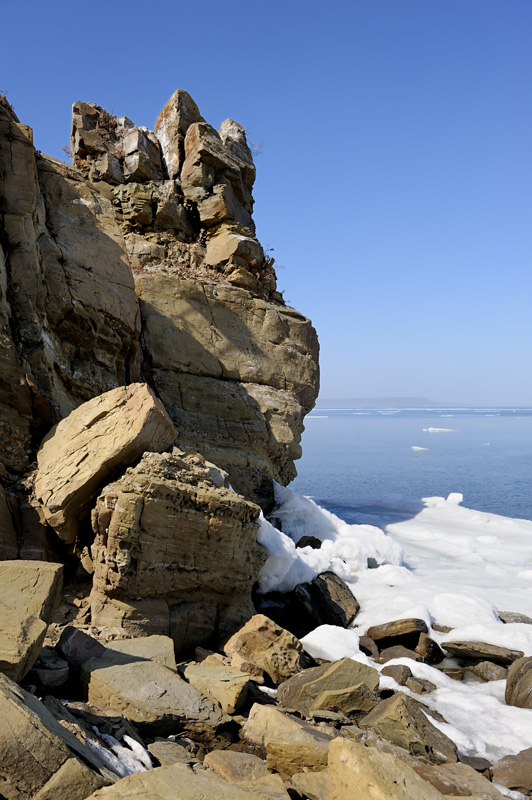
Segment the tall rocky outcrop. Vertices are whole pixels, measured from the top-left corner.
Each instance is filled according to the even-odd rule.
[[[79,102],[73,106],[71,149],[73,168],[33,150],[31,129],[21,123],[5,100],[0,106],[0,296],[2,384],[0,388],[0,433],[4,445],[0,459],[13,479],[28,470],[42,435],[81,403],[115,387],[144,379],[161,398],[178,432],[180,448],[199,451],[228,472],[233,488],[265,507],[272,503],[272,478],[285,484],[294,477],[304,416],[312,406],[318,389],[317,339],[309,320],[285,305],[276,288],[273,260],[264,256],[252,218],[255,169],[243,127],[227,119],[217,131],[205,122],[191,97],[178,89],[160,113],[153,132],[124,117],[116,118],[95,104]]]
[[[256,539],[258,513],[273,506],[273,480],[286,484],[294,477],[304,416],[312,408],[318,389],[317,337],[308,319],[286,305],[277,289],[273,259],[265,257],[252,220],[255,168],[243,127],[227,119],[218,131],[208,124],[187,92],[176,90],[149,131],[90,102],[73,104],[70,166],[34,150],[31,129],[20,122],[5,98],[0,100],[0,393],[0,558],[64,562],[93,576],[90,603],[93,624],[129,634],[163,633],[172,637],[177,651],[231,632],[253,613],[251,591],[265,556]]]

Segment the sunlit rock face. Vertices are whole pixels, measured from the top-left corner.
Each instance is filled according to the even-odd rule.
[[[252,220],[255,168],[243,127],[227,119],[217,131],[204,120],[191,97],[178,89],[160,113],[153,132],[92,103],[76,102],[73,107],[71,149],[73,168],[33,150],[31,129],[21,124],[7,102],[0,104],[0,191],[3,212],[0,221],[0,362],[5,379],[0,388],[0,433],[6,441],[0,457],[6,468],[20,475],[29,467],[42,436],[81,403],[121,385],[144,379],[162,400],[178,433],[181,447],[201,452],[228,472],[233,488],[268,509],[273,501],[272,480],[285,484],[294,477],[304,416],[312,408],[318,389],[318,342],[310,321],[285,305],[277,289],[273,260],[265,257]]]

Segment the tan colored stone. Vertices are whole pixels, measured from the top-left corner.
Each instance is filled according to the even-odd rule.
[[[25,345],[33,382],[46,401],[58,408],[61,417],[66,416],[75,406],[117,386],[138,379],[138,338],[140,330],[140,316],[124,240],[117,225],[111,201],[93,185],[81,182],[79,174],[54,159],[40,155],[37,162],[41,203],[46,206],[46,230],[37,232],[39,266],[27,264],[18,278],[21,284],[17,308],[18,324],[28,341]],[[30,317],[22,324],[21,315]],[[51,424],[56,421],[49,410]],[[34,345],[36,335],[40,346]]]
[[[233,663],[241,661],[254,664],[265,671],[270,677],[274,684],[278,684],[295,674],[306,666],[308,659],[298,639],[263,615],[256,614],[226,642],[223,649],[225,654],[231,658]]]
[[[367,635],[374,640],[377,646],[380,651],[395,647],[401,646],[413,651],[418,645],[421,633],[428,634],[428,628],[426,624],[423,620],[414,618],[406,618],[370,627],[367,632]]]
[[[164,163],[170,178],[179,178],[185,155],[184,141],[187,131],[191,124],[203,121],[197,105],[186,91],[178,88],[167,102],[163,109],[160,113],[155,124],[154,131],[160,143]]]
[[[174,741],[159,738],[148,745],[148,752],[158,760],[161,766],[169,766],[173,764],[191,764],[197,761],[187,750],[184,745]]]
[[[106,646],[107,650],[131,656],[139,660],[151,660],[161,664],[171,670],[176,671],[176,661],[174,651],[174,643],[170,637],[162,635],[152,635],[144,637],[123,639],[116,639],[107,643]]]
[[[505,695],[505,701],[507,704],[524,708],[532,708],[532,657],[523,657],[513,662],[508,671]]]
[[[150,184],[146,185],[139,183],[131,183],[124,186],[120,186],[115,189],[114,194],[115,202],[120,205],[123,221],[126,225],[128,229],[140,229],[151,225],[154,219],[153,210],[153,188]]]
[[[329,800],[333,790],[333,784],[329,776],[328,770],[296,773],[291,776],[291,782],[300,795],[311,800]]]
[[[370,627],[366,633],[375,641],[381,641],[384,639],[406,636],[410,634],[417,634],[421,632],[428,633],[428,629],[426,624],[423,620],[414,618],[406,618]]]
[[[177,435],[162,405],[145,384],[133,384],[114,389],[83,404],[55,427],[44,440],[38,455],[38,467],[35,482],[35,497],[42,503],[47,521],[63,539],[70,542],[74,540],[80,518],[87,512],[101,485],[118,469],[134,462],[143,452],[164,450],[173,442]]]
[[[45,638],[48,625],[43,620],[29,616],[25,613],[10,609],[0,602],[0,672],[16,681],[20,681],[32,667],[36,660]]]
[[[213,750],[204,757],[204,764],[215,771],[219,776],[229,783],[239,783],[268,775],[268,770],[264,761],[255,755],[248,753],[229,750]]]
[[[274,707],[255,704],[250,711],[249,717],[242,729],[242,736],[253,744],[263,746],[267,752],[267,767],[276,771],[286,778],[297,772],[308,770],[312,771],[321,770],[327,765],[327,756],[329,744],[335,733],[331,728],[316,726],[287,714],[282,713]]]
[[[37,793],[32,796],[32,800],[58,800],[61,796],[69,800],[83,800],[91,793],[105,785],[106,781],[99,775],[90,769],[77,757],[73,756],[67,759]]]
[[[14,560],[6,562],[0,562],[0,599],[8,607],[14,610],[22,611],[28,615],[40,618],[46,622],[50,622],[56,606],[59,601],[62,585],[62,565],[44,562]]]
[[[132,367],[139,330],[138,304],[123,244],[110,201],[80,180],[81,175],[55,159],[35,154],[30,132],[5,105],[0,110],[0,171],[2,175],[3,241],[5,248],[0,255],[0,316],[4,333],[0,338],[0,367],[4,380],[0,389],[0,433],[8,438],[1,457],[9,468],[20,470],[25,467],[31,454],[30,425],[32,418],[37,430],[47,429],[60,416],[67,414],[76,404],[123,382]],[[14,330],[25,367],[22,371],[8,330]]]
[[[216,659],[213,661],[208,659],[198,664],[188,664],[183,673],[186,680],[193,686],[214,701],[225,714],[231,715],[238,712],[246,699],[249,683],[249,676],[234,667],[227,666]]]
[[[468,796],[473,795],[484,800],[500,800],[503,796],[486,778],[467,765],[459,763],[452,764],[428,765],[414,767],[415,772],[446,796]]]
[[[443,800],[443,795],[436,789],[417,775],[411,767],[388,754],[379,752],[352,741],[341,739],[331,741],[329,752],[329,775],[334,787],[330,795],[330,800],[352,800],[354,788],[360,797],[375,800]]]
[[[491,778],[493,782],[503,786],[513,791],[518,791],[529,796],[532,792],[532,748],[528,748],[514,755],[509,755],[505,756],[493,765],[490,770]]]
[[[8,797],[20,800],[55,800],[62,793],[70,799],[81,800],[106,782],[100,774],[79,761],[74,754],[82,755],[87,763],[95,765],[94,759],[87,747],[61,727],[41,703],[4,676],[0,674],[0,791]]]
[[[436,664],[441,662],[445,658],[445,654],[437,643],[422,631],[419,636],[419,640],[415,650],[415,652],[422,656],[425,662],[432,664]]]
[[[416,767],[426,763],[423,760],[412,755],[406,750],[399,746],[379,737],[373,738],[367,738],[367,732],[364,732],[362,737],[352,736],[357,742],[362,740],[366,747],[374,748],[380,752],[391,755],[397,760],[407,764],[411,767]]]
[[[505,666],[510,664],[523,656],[523,652],[482,642],[450,642],[446,641],[441,644],[443,648],[455,656],[463,658],[473,658],[491,661],[498,664]]]
[[[261,265],[264,255],[261,245],[256,238],[245,235],[238,230],[226,225],[219,225],[211,232],[207,241],[207,247],[205,261],[207,265],[215,265],[228,262],[238,265],[242,262],[250,269],[257,268]]]
[[[378,659],[379,663],[383,664],[398,658],[409,658],[415,661],[423,662],[424,660],[423,656],[415,651],[401,645],[396,645],[385,648],[381,651]]]
[[[239,785],[227,783],[217,775],[208,770],[194,771],[189,767],[181,764],[175,764],[126,777],[113,786],[95,792],[88,800],[135,800],[210,800],[215,797],[219,800],[289,800],[289,796],[278,776],[267,776]]]
[[[158,140],[154,134],[146,128],[139,128],[135,127],[127,132],[121,143],[124,154],[123,170],[125,181],[138,181],[161,180],[162,176],[161,154]]]
[[[240,783],[238,787],[248,791],[250,800],[255,797],[259,797],[264,800],[291,800],[291,796],[288,792],[280,775],[270,774],[262,776]]]
[[[490,661],[482,661],[477,664],[465,667],[465,671],[474,675],[484,681],[489,681],[506,679],[508,672],[506,668],[498,664],[496,664]]]
[[[62,565],[35,561],[12,560],[0,562],[0,671],[15,681],[19,681],[29,670],[37,659],[45,637],[48,624],[59,601],[62,584]]]
[[[127,471],[121,480],[103,490],[93,514],[93,523],[97,536],[93,545],[94,577],[91,599],[93,624],[99,627],[121,626],[129,633],[137,635],[156,633],[170,635],[178,652],[209,641],[214,634],[227,635],[252,614],[251,590],[266,556],[265,551],[256,543],[258,508],[230,490],[214,484],[222,481],[221,475],[195,453],[184,457],[167,454],[145,454],[137,466]]]
[[[391,677],[400,685],[405,685],[408,678],[412,677],[412,673],[409,667],[405,665],[396,664],[396,665],[385,666],[381,671],[381,675]]]
[[[408,751],[414,756],[430,762],[439,763],[452,762],[456,761],[456,748],[453,742],[436,728],[428,719],[415,700],[406,696],[400,691],[383,701],[358,723],[361,728],[373,730],[384,738]]]
[[[379,685],[379,674],[377,670],[346,658],[332,663],[305,670],[290,678],[279,686],[277,700],[280,705],[297,710],[307,716],[319,709],[330,709],[348,714],[357,711],[369,712],[380,700],[376,692]]]
[[[272,478],[284,484],[296,477],[293,462],[301,453],[299,442],[303,427],[303,415],[312,407],[317,390],[317,340],[309,321],[291,309],[254,297],[248,290],[227,284],[203,283],[166,274],[142,272],[136,276],[137,291],[141,299],[145,342],[152,358],[154,384],[170,415],[179,427],[181,446],[196,449],[229,472],[231,484],[236,490],[270,508],[273,504]]]
[[[209,741],[229,719],[208,698],[169,669],[156,661],[144,660],[135,660],[136,656],[107,649],[103,655],[85,662],[81,669],[82,678],[88,685],[88,699],[94,706],[120,714],[141,730],[154,735],[167,735],[181,731],[188,731],[196,737]]]
[[[272,477],[285,485],[296,475],[293,461],[301,456],[299,441],[303,427],[303,409],[290,392],[274,389],[268,386],[202,377],[162,369],[155,371],[157,388],[172,417],[179,428],[182,446],[199,450],[208,458],[223,467],[229,473],[231,484],[236,491],[270,511],[274,504]]]
[[[405,686],[413,692],[419,694],[424,694],[429,693],[435,690],[437,686],[429,680],[412,677],[409,677],[406,681]]]
[[[181,172],[181,184],[185,195],[198,204],[200,208],[203,200],[211,194],[214,187],[223,183],[230,184],[235,200],[250,214],[253,208],[253,200],[251,191],[255,178],[255,169],[250,151],[246,143],[244,129],[239,126],[239,141],[229,135],[229,126],[225,127],[224,138],[211,126],[204,122],[197,122],[189,126],[184,143],[186,157]],[[235,133],[237,123],[232,123]]]

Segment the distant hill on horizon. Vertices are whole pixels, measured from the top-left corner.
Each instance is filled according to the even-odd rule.
[[[317,399],[316,407],[331,406],[368,407],[372,406],[401,407],[405,408],[418,407],[424,408],[433,407],[451,407],[450,403],[440,403],[421,397],[373,397],[369,398],[331,398]]]

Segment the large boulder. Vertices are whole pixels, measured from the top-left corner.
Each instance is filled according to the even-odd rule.
[[[250,711],[249,717],[242,729],[242,736],[250,743],[264,748],[267,754],[267,767],[276,771],[286,778],[297,772],[306,771],[318,771],[327,766],[329,744],[336,734],[331,728],[322,728],[281,712],[274,707],[255,704]]]
[[[15,681],[19,681],[29,670],[37,659],[55,608],[59,601],[62,584],[62,565],[36,561],[9,560],[0,562],[0,671]]]
[[[224,646],[224,651],[231,659],[232,664],[240,669],[256,674],[266,673],[274,684],[278,684],[294,675],[311,663],[298,639],[290,633],[274,623],[271,619],[260,614],[256,614],[228,639]]]
[[[159,633],[172,636],[178,652],[209,641],[214,635],[227,635],[252,614],[251,590],[266,556],[265,551],[256,542],[258,508],[224,486],[225,475],[198,455],[179,455],[146,453],[136,467],[129,469],[120,480],[104,489],[93,513],[93,526],[97,535],[93,547],[94,579],[91,597],[93,624],[102,627],[121,627],[129,634]]]
[[[356,796],[378,800],[443,800],[443,795],[429,783],[422,779],[408,764],[399,761],[390,754],[367,748],[355,742],[343,739],[336,739],[330,744],[329,757],[329,775],[334,787],[330,795],[330,800],[350,800]],[[352,794],[356,786],[356,795]]]
[[[138,459],[144,451],[163,451],[176,439],[176,432],[162,405],[146,384],[132,384],[114,389],[89,401],[76,409],[53,429],[44,440],[38,455],[38,465],[35,481],[35,497],[42,505],[47,522],[67,543],[75,540],[80,519],[87,514],[98,491],[111,477]]]
[[[439,764],[457,761],[456,748],[453,742],[431,723],[417,702],[400,691],[391,697],[382,701],[367,715],[358,723],[361,728],[372,730],[391,742],[401,747],[412,755],[425,761]]]
[[[490,770],[491,777],[494,783],[504,786],[513,791],[521,792],[526,795],[532,795],[532,748],[528,748],[516,754],[505,756],[493,765]]]
[[[524,708],[528,708],[532,709],[532,657],[521,657],[514,661],[511,665],[508,671],[505,695],[505,700],[507,704]]]
[[[250,680],[248,675],[235,668],[222,663],[216,656],[210,656],[202,662],[189,664],[184,670],[183,675],[190,684],[214,701],[226,714],[235,714],[241,707],[246,699]]]
[[[201,740],[210,741],[227,726],[229,720],[211,700],[181,678],[172,670],[157,661],[140,657],[131,652],[106,649],[102,655],[88,660],[81,666],[81,675],[88,688],[88,699],[91,704],[105,711],[111,711],[119,714],[132,723],[140,730],[154,736],[166,736],[186,731]]]
[[[501,800],[504,796],[488,779],[466,764],[460,763],[450,763],[438,765],[422,765],[414,767],[415,772],[444,795],[459,796],[473,796],[482,800]]]
[[[327,709],[348,714],[354,712],[368,712],[378,704],[379,698],[376,693],[379,685],[379,674],[377,670],[354,661],[348,657],[335,662],[304,670],[280,685],[277,698],[278,702],[287,708],[295,709],[306,716],[311,716],[314,711]]]
[[[60,725],[42,703],[4,676],[0,674],[0,792],[8,798],[16,800],[52,800],[63,795],[70,800],[83,800],[95,790],[109,783],[109,775],[96,755],[74,735]]]
[[[195,102],[186,91],[178,88],[164,106],[157,119],[154,127],[154,131],[159,141],[166,170],[170,178],[179,178],[185,157],[185,138],[188,128],[194,123],[203,122],[203,119]]]
[[[128,776],[116,784],[97,791],[88,800],[205,800],[213,798],[220,800],[289,800],[289,795],[278,776],[270,775],[236,784],[228,783],[211,771],[193,771],[188,765],[174,764],[169,766],[161,767],[140,774]]]

